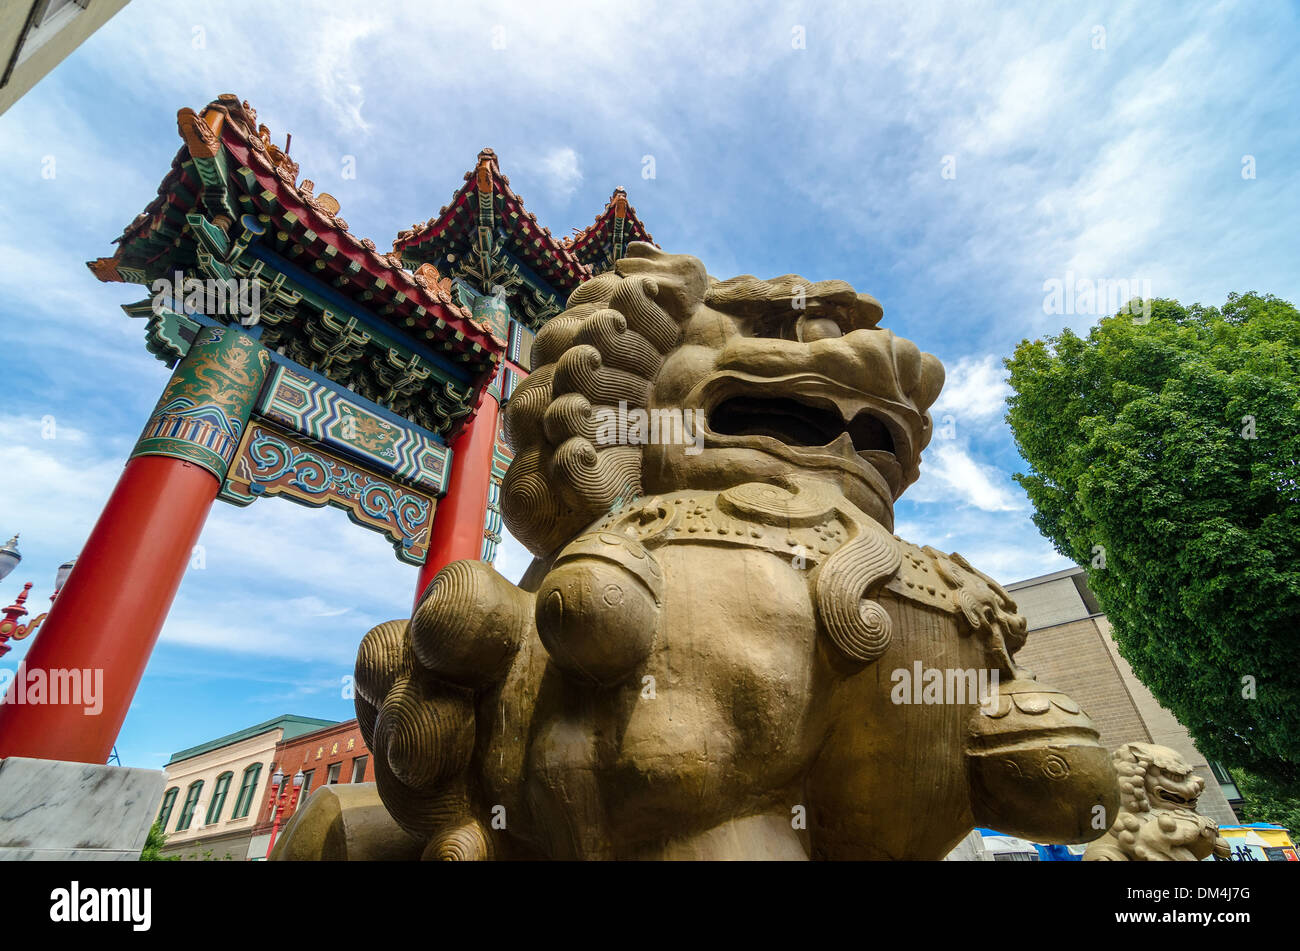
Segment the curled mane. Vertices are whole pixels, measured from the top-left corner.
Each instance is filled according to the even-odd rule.
[[[534,342],[532,373],[513,395],[504,414],[505,435],[516,454],[502,485],[502,513],[509,532],[537,556],[546,556],[614,506],[641,495],[641,448],[634,445],[599,445],[596,439],[596,414],[603,408],[614,410],[622,401],[630,408],[646,408],[653,381],[667,355],[679,344],[682,323],[702,301],[708,278],[696,258],[668,254],[646,243],[633,243],[613,271],[595,277],[575,290],[565,311],[545,325]]]

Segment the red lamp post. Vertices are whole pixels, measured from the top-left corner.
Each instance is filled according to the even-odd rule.
[[[3,609],[3,619],[0,619],[0,658],[12,649],[6,642],[21,640],[35,633],[46,617],[48,612],[44,612],[25,624],[19,624],[18,620],[28,613],[25,604],[28,592],[32,586],[32,582],[27,582],[13,604]]]
[[[273,800],[274,820],[272,831],[265,858],[269,859],[275,844],[281,817],[286,807],[296,807],[296,803],[304,778],[303,772],[299,769],[292,778],[292,790],[285,789],[284,784],[285,776],[282,770],[278,768],[272,777],[272,783],[277,791]]]
[[[12,650],[7,641],[18,641],[35,634],[48,615],[48,612],[43,612],[25,624],[19,624],[19,619],[27,615],[26,601],[29,591],[34,585],[28,581],[16,598],[14,603],[0,611],[4,615],[0,620],[0,658]],[[7,575],[21,558],[16,547],[16,534],[2,549],[3,554],[7,563],[1,571],[0,576]],[[59,567],[54,592],[49,599],[52,605],[71,571],[73,562],[69,561]]]

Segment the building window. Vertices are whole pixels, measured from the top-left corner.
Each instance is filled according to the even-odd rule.
[[[85,8],[88,4],[88,0],[44,0],[42,8],[37,15],[37,25],[47,25],[62,8],[74,6]]]
[[[1227,769],[1220,763],[1212,760],[1209,765],[1213,775],[1219,784],[1226,800],[1234,807],[1240,805],[1243,801],[1241,793]]]
[[[300,792],[300,799],[305,799],[308,795],[313,781],[314,770],[309,770],[304,772],[304,776],[302,786]]]
[[[212,798],[206,814],[205,824],[212,824],[220,820],[228,790],[233,778],[233,772],[228,771],[222,774],[217,778]]]
[[[351,783],[360,783],[365,781],[365,773],[369,756],[364,755],[354,758]]]
[[[341,771],[341,763],[334,763],[329,766],[326,784],[337,784],[339,780],[339,776]]]
[[[246,768],[244,772],[240,790],[231,819],[244,819],[248,814],[254,799],[262,767],[262,763],[256,763]]]
[[[190,785],[176,828],[178,832],[187,830],[190,826],[204,783],[201,779]]]
[[[90,0],[39,0],[31,8],[29,15],[17,38],[17,42],[7,64],[3,65],[3,73],[0,77],[0,88],[7,84],[14,68],[24,62],[62,29],[87,6]]]
[[[157,821],[165,832],[176,800],[179,792],[179,787],[172,787],[166,791],[162,802]]]

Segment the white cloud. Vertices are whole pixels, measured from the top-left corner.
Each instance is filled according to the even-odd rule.
[[[945,383],[938,399],[930,411],[938,429],[945,415],[953,415],[955,426],[960,427],[965,423],[982,423],[1001,418],[1005,411],[1005,400],[1011,391],[1006,381],[1007,374],[996,354],[987,354],[981,357],[963,357],[945,366],[946,374]]]
[[[120,472],[123,460],[103,457],[79,429],[55,421],[54,438],[42,438],[48,431],[40,417],[0,415],[0,444],[5,447],[5,463],[0,468],[0,535],[21,532],[20,549],[24,554],[22,569],[39,589],[53,580],[54,568],[79,550]]]
[[[909,492],[908,498],[915,502],[939,502],[950,504],[969,505],[989,512],[1010,512],[1025,509],[1025,504],[1016,498],[1005,486],[1005,474],[993,467],[977,462],[965,449],[953,442],[934,443],[927,449],[920,480]]]
[[[198,590],[197,573],[191,572],[185,580],[189,589],[176,603],[165,624],[161,639],[166,642],[216,651],[333,664],[343,671],[349,671],[355,659],[357,645],[368,629],[381,619],[370,613],[368,604],[343,608],[329,615],[329,621],[321,620],[322,616],[300,608],[303,599],[284,598],[273,577],[264,588],[250,588],[226,599],[209,590]]]
[[[1072,563],[1054,551],[1049,541],[1033,531],[1026,532],[1021,521],[1004,513],[987,511],[967,506],[947,506],[940,509],[932,505],[903,502],[895,530],[900,537],[919,545],[929,545],[943,552],[959,552],[976,568],[1004,584],[1039,576],[1067,567]]]
[[[513,583],[518,584],[529,567],[533,559],[532,554],[503,527],[502,533],[503,539],[498,549],[494,564],[495,569],[504,577]]]
[[[555,195],[566,198],[572,195],[583,180],[583,174],[580,167],[580,157],[572,147],[562,147],[551,150],[542,157],[539,164],[539,171],[546,188]]]
[[[823,70],[792,72],[792,91],[806,107],[799,121],[827,133],[808,137],[816,146],[787,160],[787,182],[875,246],[923,309],[941,302],[966,312],[965,331],[985,335],[979,349],[1008,348],[1016,339],[1094,323],[1096,315],[1044,321],[1040,309],[1042,281],[1072,271],[1086,279],[1150,279],[1155,294],[1217,304],[1232,290],[1261,286],[1294,298],[1296,274],[1273,249],[1292,244],[1290,218],[1267,209],[1294,206],[1294,169],[1244,182],[1239,175],[1243,153],[1282,155],[1291,136],[1277,122],[1300,85],[1279,43],[1255,43],[1269,21],[1280,31],[1289,25],[1285,16],[1260,20],[1219,2],[1166,9],[1128,5],[1093,19],[1065,6],[1009,7],[966,17],[923,5],[875,10],[876,23],[866,36],[856,12],[838,6],[827,14],[833,25],[817,52],[840,79],[829,83]],[[1106,48],[1094,50],[1092,28],[1100,20],[1107,28]],[[956,179],[941,178],[941,160],[955,157]],[[901,301],[885,300],[888,323]],[[1251,55],[1224,54],[1237,43]]]
[[[361,113],[367,99],[363,77],[367,72],[365,57],[373,55],[373,49],[363,52],[359,47],[393,22],[375,14],[352,8],[343,16],[323,17],[316,25],[318,42],[312,45],[313,78],[325,104],[329,106],[339,121],[338,131],[368,133],[371,125]]]

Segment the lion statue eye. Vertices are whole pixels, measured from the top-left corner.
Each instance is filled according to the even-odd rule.
[[[838,322],[830,318],[814,317],[801,321],[798,328],[800,342],[809,343],[823,339],[838,338],[843,336],[843,331]]]

